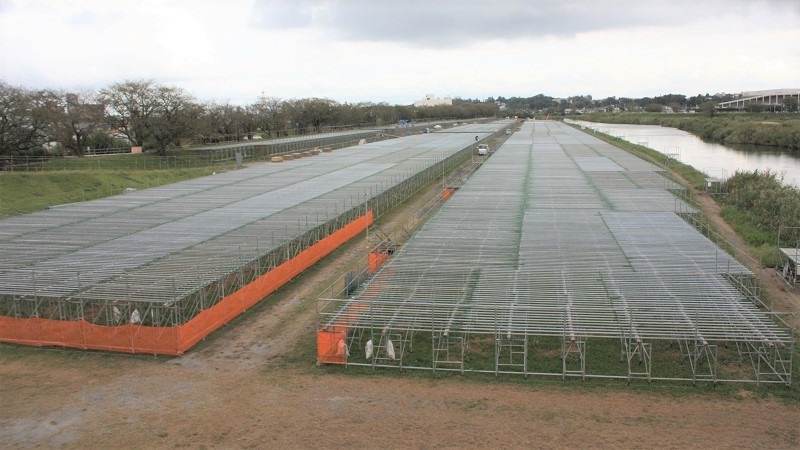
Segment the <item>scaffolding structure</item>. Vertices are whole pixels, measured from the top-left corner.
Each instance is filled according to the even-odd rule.
[[[105,349],[101,344],[86,344],[85,336],[63,336],[47,330],[53,321],[71,324],[78,322],[111,328],[132,325],[139,327],[168,328],[190,324],[197,316],[280,268],[299,265],[297,258],[330,238],[357,223],[357,232],[468,157],[479,143],[503,133],[514,121],[499,121],[482,126],[478,143],[473,137],[459,133],[435,133],[375,142],[276,164],[269,163],[179,183],[98,200],[55,207],[46,211],[0,220],[0,341],[42,345],[60,345]],[[210,328],[192,332],[203,337],[224,323],[215,322]],[[14,334],[28,325],[39,327],[22,338]],[[123,351],[137,352],[134,329],[131,345]],[[290,267],[293,274],[305,267]],[[29,319],[45,319],[37,322],[23,322]],[[304,256],[303,264],[314,259]],[[142,351],[161,353],[151,348]]]
[[[800,264],[800,227],[796,226],[780,226],[777,233],[777,243],[776,247],[778,252],[779,262],[775,268],[787,284],[792,287],[796,286],[799,278],[798,273],[798,264]]]
[[[677,194],[685,190],[656,166],[559,122],[529,121],[491,156],[430,221],[351,293],[333,285],[319,300],[319,334],[341,342],[344,363],[355,365],[567,377],[603,377],[652,380],[731,381],[791,384],[793,332],[762,306],[752,273],[690,224],[701,213]]]
[[[355,146],[361,141],[370,142],[382,140],[391,137],[384,129],[360,129],[318,133],[271,139],[254,139],[242,141],[203,145],[191,148],[191,154],[213,155],[213,161],[235,160],[237,153],[246,161],[260,161],[267,160],[271,157],[290,154],[316,148],[328,147],[334,149]]]

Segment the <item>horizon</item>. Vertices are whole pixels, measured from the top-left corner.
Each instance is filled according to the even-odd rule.
[[[601,101],[609,98],[638,100],[646,98],[655,98],[675,95],[690,98],[700,96],[706,96],[717,97],[729,95],[739,96],[764,91],[787,90],[800,90],[800,88],[793,88],[783,87],[778,88],[755,90],[744,90],[733,92],[698,93],[694,94],[670,92],[638,97],[632,97],[621,95],[614,95],[602,97],[587,93],[581,93],[560,97],[541,92],[528,95],[496,95],[483,98],[456,96],[440,96],[434,93],[434,98],[450,98],[454,100],[486,102],[490,97],[496,101],[500,98],[506,99],[519,98],[526,99],[541,96],[555,100],[564,100],[576,97],[591,97],[593,101]],[[170,85],[154,79],[144,80],[125,80],[112,82],[105,86],[94,89],[76,89],[45,87],[33,87],[9,83],[0,78],[0,82],[5,82],[11,86],[27,90],[57,90],[62,89],[68,92],[79,92],[88,90],[98,94],[101,90],[109,87],[114,84],[132,81],[151,81],[160,85],[176,87],[181,86]],[[387,103],[383,101],[364,100],[356,102],[344,101],[326,97],[299,96],[290,98],[282,97],[274,97],[282,101],[289,101],[316,98],[332,101],[339,104],[357,104],[361,103],[374,104]],[[267,98],[262,95],[255,97],[253,101],[243,104],[236,104],[229,102],[220,102],[215,98],[203,99],[189,91],[185,91],[200,103],[223,104],[232,104],[236,106],[244,106],[255,103],[261,98]],[[414,106],[414,102],[426,98],[424,94],[408,103],[388,103],[391,106]]]

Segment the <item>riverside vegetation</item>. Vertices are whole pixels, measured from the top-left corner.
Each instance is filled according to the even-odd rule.
[[[598,112],[574,116],[574,119],[603,123],[626,124],[653,125],[676,128],[693,134],[706,141],[728,144],[754,144],[771,146],[788,149],[800,150],[800,116],[796,114],[761,114],[749,113],[699,114],[624,113],[602,113]]]
[[[800,190],[784,184],[779,176],[769,171],[756,171],[752,172],[737,172],[726,181],[726,194],[720,198],[722,216],[748,244],[754,247],[761,262],[765,267],[773,266],[778,263],[777,243],[785,247],[793,247],[800,239],[800,215]]]

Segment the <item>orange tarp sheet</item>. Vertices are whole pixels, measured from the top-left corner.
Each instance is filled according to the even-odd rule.
[[[317,331],[318,364],[346,364],[347,361],[346,338],[348,331],[346,327],[332,327],[329,329]]]
[[[369,272],[375,272],[388,258],[388,253],[384,251],[385,252],[372,252],[369,254],[368,265]]]
[[[448,200],[453,194],[455,190],[451,188],[444,188],[442,192],[442,199],[444,200]]]
[[[346,338],[347,334],[364,311],[368,310],[373,300],[379,297],[386,285],[385,280],[378,280],[370,285],[362,295],[362,300],[348,303],[337,315],[337,319],[330,325],[317,331],[317,358],[318,364],[347,364]]]
[[[134,353],[149,353],[167,355],[180,355],[213,331],[243,312],[367,228],[373,222],[373,215],[370,211],[303,251],[297,256],[266,273],[197,315],[185,324],[171,327],[152,327],[136,325],[108,326],[92,324],[82,320],[74,321],[63,321],[35,318],[24,319],[0,316],[0,341],[33,346],[60,346],[87,349],[107,350]]]

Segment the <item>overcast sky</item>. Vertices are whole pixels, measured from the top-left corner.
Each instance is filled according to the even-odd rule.
[[[249,104],[262,95],[284,99],[319,97],[345,102],[365,101],[407,105],[429,93],[441,96],[476,98],[545,95],[564,97],[575,95],[642,97],[672,93],[689,95],[780,88],[800,88],[800,0],[747,1],[743,0],[517,0],[433,0],[223,0],[0,0],[0,81],[30,88],[99,89],[124,80],[152,79],[163,84],[181,87],[201,100]]]

